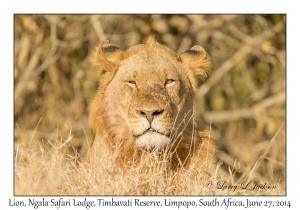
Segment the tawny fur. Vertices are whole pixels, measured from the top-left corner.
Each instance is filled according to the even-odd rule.
[[[101,158],[114,155],[117,165],[123,169],[140,162],[145,155],[149,153],[164,160],[168,167],[172,171],[193,165],[197,171],[208,172],[209,165],[213,162],[213,155],[216,151],[213,139],[209,128],[198,120],[193,113],[193,103],[194,95],[200,80],[206,79],[210,72],[211,66],[210,60],[202,46],[196,46],[179,55],[169,48],[156,42],[151,36],[145,44],[136,45],[125,51],[120,50],[109,41],[101,42],[92,54],[92,62],[98,69],[100,74],[98,91],[91,105],[89,119],[94,132],[94,136],[84,162],[96,170]],[[146,140],[141,137],[147,133],[151,136],[151,132],[146,130],[149,126],[163,135],[167,136],[168,144],[161,146],[152,145],[157,151],[150,151],[142,147]],[[150,121],[145,116],[144,110],[155,110]]]

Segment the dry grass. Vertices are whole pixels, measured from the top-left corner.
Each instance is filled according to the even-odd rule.
[[[66,139],[62,139],[53,144],[49,140],[47,145],[27,143],[24,139],[19,141],[15,146],[15,195],[285,195],[285,181],[283,180],[268,179],[259,175],[257,171],[261,163],[267,156],[261,157],[251,169],[240,176],[235,176],[238,169],[229,167],[227,172],[220,168],[220,164],[213,168],[212,175],[208,180],[203,181],[202,174],[198,174],[194,175],[197,169],[192,166],[173,173],[166,173],[164,165],[150,154],[144,157],[142,162],[136,165],[132,166],[125,172],[119,169],[114,160],[114,156],[100,159],[97,171],[89,170],[93,167],[82,165],[79,154],[76,154],[76,150],[72,149],[72,136],[68,136]],[[260,184],[265,184],[277,187],[274,189],[262,189],[246,190],[241,188],[241,183],[246,182],[250,182],[249,189],[253,187],[254,182],[260,181]],[[266,155],[276,139],[277,142],[277,136],[274,136],[265,152]],[[227,186],[237,186],[236,190]],[[284,163],[275,162],[274,164],[284,165]],[[145,166],[149,169],[144,171]],[[69,151],[74,150],[74,153]]]

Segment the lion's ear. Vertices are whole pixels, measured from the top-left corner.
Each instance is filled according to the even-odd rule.
[[[199,87],[200,83],[206,79],[210,74],[212,65],[211,64],[210,59],[207,54],[204,48],[198,45],[197,45],[186,51],[180,55],[184,70],[185,70],[192,84],[194,90],[195,90]]]
[[[96,48],[92,54],[90,59],[92,64],[95,66],[97,66],[100,71],[101,74],[105,74],[107,72],[114,70],[119,64],[123,56],[123,51],[118,48],[119,47],[114,46],[112,42],[108,40],[101,42],[97,48]]]

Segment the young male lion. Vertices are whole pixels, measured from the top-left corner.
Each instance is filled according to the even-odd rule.
[[[138,44],[124,51],[115,46],[109,41],[101,42],[92,55],[92,63],[98,67],[100,74],[98,91],[90,107],[90,123],[94,131],[94,138],[91,143],[89,150],[84,161],[96,169],[101,158],[114,155],[117,163],[121,168],[140,161],[146,153],[151,154],[168,163],[169,169],[173,171],[193,164],[199,170],[204,172],[208,170],[208,166],[211,162],[215,148],[209,129],[198,121],[193,111],[193,98],[199,82],[207,77],[211,68],[211,62],[204,49],[197,45],[179,55],[169,48],[156,42],[151,36],[145,44]]]

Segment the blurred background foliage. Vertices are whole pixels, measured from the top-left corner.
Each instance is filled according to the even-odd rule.
[[[145,43],[149,35],[154,35],[159,42],[168,46],[176,52],[181,53],[197,44],[203,46],[210,56],[214,67],[211,77],[201,85],[196,98],[198,114],[215,130],[215,134],[220,151],[218,157],[238,173],[244,174],[251,171],[261,177],[270,179],[285,178],[286,136],[285,132],[286,108],[285,94],[286,88],[286,16],[281,14],[267,15],[150,15],[146,14],[140,15],[14,15],[14,99],[15,144],[29,140],[26,144],[39,145],[53,144],[56,140],[65,141],[71,135],[74,139],[72,145],[80,156],[84,156],[92,133],[88,124],[88,108],[97,89],[97,73],[95,68],[90,65],[88,55],[102,41],[108,39],[123,50],[139,43]]]

